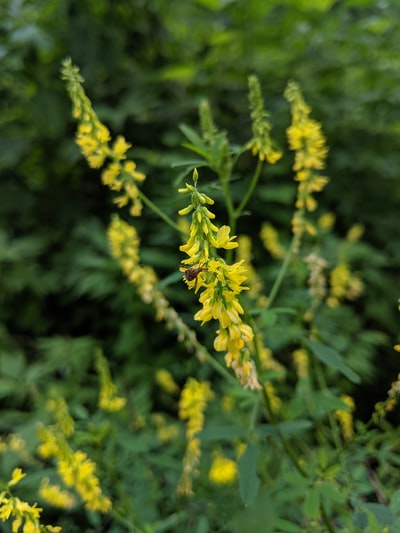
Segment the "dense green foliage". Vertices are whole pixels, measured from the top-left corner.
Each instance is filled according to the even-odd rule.
[[[392,348],[399,336],[397,301],[399,293],[400,123],[400,7],[397,2],[310,0],[233,1],[103,0],[32,1],[0,3],[0,361],[1,435],[21,434],[32,454],[37,444],[37,421],[52,423],[43,406],[50,389],[65,397],[76,423],[76,446],[90,449],[89,455],[106,474],[101,483],[116,497],[135,504],[130,517],[101,518],[80,508],[63,515],[46,508],[51,523],[62,525],[64,531],[135,531],[132,524],[153,524],[154,531],[268,531],[266,521],[285,516],[271,531],[298,532],[301,512],[309,519],[307,531],[326,531],[316,519],[321,500],[328,503],[328,512],[340,515],[345,505],[329,475],[334,477],[335,451],[327,446],[322,420],[333,410],[344,406],[334,393],[343,390],[355,397],[360,436],[349,448],[345,463],[355,465],[351,487],[371,505],[351,518],[358,531],[373,532],[399,523],[396,432],[387,422],[369,434],[365,426],[377,401],[383,400],[398,372],[398,360]],[[74,128],[68,98],[59,74],[62,61],[68,55],[82,69],[86,90],[101,120],[109,126],[114,137],[121,132],[133,145],[134,160],[148,176],[142,190],[173,220],[183,203],[176,193],[199,158],[184,147],[188,133],[198,129],[197,105],[204,98],[209,99],[217,126],[226,131],[233,148],[249,140],[250,123],[247,101],[247,76],[253,72],[261,79],[275,135],[285,148],[285,129],[289,123],[289,106],[281,96],[289,79],[295,79],[324,129],[330,150],[326,173],[332,180],[319,198],[320,212],[333,211],[337,224],[319,244],[323,253],[333,264],[343,252],[364,283],[364,294],[357,301],[322,311],[316,322],[326,342],[346,358],[339,372],[328,372],[329,406],[317,395],[312,417],[299,389],[287,403],[288,425],[279,429],[286,438],[301,436],[315,453],[308,456],[312,480],[290,470],[288,457],[279,453],[276,435],[265,422],[257,430],[271,445],[260,461],[262,489],[254,500],[256,447],[249,446],[243,459],[241,487],[211,488],[203,471],[195,501],[183,504],[176,494],[184,445],[179,439],[165,446],[157,439],[157,426],[152,417],[159,412],[173,425],[177,417],[177,399],[167,395],[155,384],[154,370],[167,367],[181,387],[189,375],[211,380],[237,402],[235,415],[221,414],[221,404],[210,405],[210,427],[204,431],[205,462],[211,462],[214,443],[233,455],[231,442],[246,438],[249,394],[219,382],[211,368],[198,363],[154,317],[154,311],[137,298],[136,289],[125,280],[110,254],[105,231],[115,207],[110,193],[100,185],[98,171],[88,169],[74,144]],[[282,242],[287,245],[296,187],[292,180],[292,155],[286,151],[283,159],[264,174],[235,232],[253,236],[253,262],[267,288],[271,286],[279,267],[262,248],[258,236],[262,222],[269,221],[278,229]],[[141,238],[141,261],[154,267],[169,300],[192,327],[196,303],[180,284],[181,237],[145,206],[145,216],[134,221]],[[299,262],[292,270],[278,297],[279,310],[262,316],[263,335],[278,361],[289,368],[291,352],[302,333],[299,317],[305,311],[304,286],[308,273]],[[94,355],[99,346],[107,356],[112,375],[128,399],[128,410],[111,418],[96,409],[98,386]],[[228,223],[221,190],[214,173],[201,167],[204,190],[216,200],[215,210],[221,223]],[[234,171],[232,193],[236,201],[245,193],[239,177],[251,173],[252,156],[243,154]],[[42,464],[25,458],[33,474],[23,487],[27,498],[34,502]],[[366,226],[362,241],[346,250],[344,236],[355,222]],[[17,453],[1,456],[0,481],[8,480],[11,469],[22,462]],[[293,395],[294,376],[279,387],[286,400]],[[308,431],[310,420],[321,427],[315,442]],[[199,338],[212,347],[210,334],[199,329]],[[349,480],[344,467],[337,476],[344,487]],[[321,364],[330,355],[314,347]],[[148,420],[148,431],[139,431],[142,420]],[[383,486],[374,486],[375,475]]]

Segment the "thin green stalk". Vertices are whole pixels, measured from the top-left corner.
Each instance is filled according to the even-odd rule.
[[[251,181],[247,190],[239,205],[234,212],[235,222],[239,218],[252,195],[258,182],[261,172],[263,164],[262,160],[258,159],[257,165]]]
[[[167,215],[162,211],[140,190],[139,191],[139,195],[142,201],[154,212],[163,220],[170,226],[181,234],[183,233],[182,228],[180,228],[176,222],[175,222]]]
[[[223,377],[227,379],[227,381],[232,383],[233,384],[237,384],[237,380],[236,379],[233,375],[229,373],[229,371],[216,360],[210,353],[205,351],[202,355],[207,362]]]
[[[236,218],[231,195],[229,187],[229,177],[231,176],[219,175],[221,183],[228,214],[229,225],[230,225],[232,232],[234,232],[234,228],[236,224]]]
[[[335,533],[335,530],[331,521],[329,517],[323,504],[321,502],[320,509],[321,515],[324,522],[326,526],[329,533]]]
[[[299,234],[294,234],[288,251],[286,254],[285,258],[277,277],[276,278],[268,297],[266,305],[267,309],[271,307],[278,293],[283,280],[285,276],[291,260],[294,254],[294,250],[296,250],[298,246],[300,238]]]

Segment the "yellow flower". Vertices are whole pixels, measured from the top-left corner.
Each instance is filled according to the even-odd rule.
[[[299,379],[304,379],[308,377],[309,373],[309,359],[307,351],[303,349],[296,349],[292,354],[293,361],[296,369],[297,375]]]
[[[344,298],[351,300],[357,299],[363,293],[363,284],[357,275],[351,273],[348,264],[344,262],[340,262],[331,272],[330,277],[330,281],[331,289],[327,301],[327,305],[331,307],[337,307]]]
[[[25,477],[26,475],[27,474],[23,473],[21,468],[15,468],[12,473],[12,478],[8,484],[9,487],[16,485],[19,481]]]
[[[54,506],[66,509],[70,509],[76,505],[76,500],[74,496],[69,492],[64,490],[58,485],[50,484],[49,478],[43,478],[40,485],[38,493],[39,493],[40,497],[44,499]]]
[[[344,440],[347,441],[351,440],[354,434],[353,423],[353,413],[355,409],[355,405],[354,401],[352,397],[348,395],[342,395],[341,398],[343,402],[347,405],[347,409],[339,410],[335,411],[335,416],[338,420],[341,426],[343,434]]]
[[[265,249],[269,252],[274,259],[281,259],[285,256],[286,252],[282,245],[279,242],[278,232],[276,230],[270,223],[263,223],[260,234],[261,240]]]
[[[333,228],[334,224],[335,224],[336,218],[335,214],[331,212],[326,212],[319,217],[318,222],[317,222],[319,227],[324,230],[328,231]]]
[[[99,374],[100,380],[99,408],[111,412],[120,410],[126,405],[126,398],[116,396],[117,391],[117,387],[112,381],[107,361],[103,354],[99,350],[96,355],[96,368]]]
[[[102,494],[98,477],[95,474],[96,464],[88,458],[86,454],[80,450],[74,451],[70,448],[62,427],[57,424],[48,428],[44,427],[39,428],[38,435],[42,442],[38,449],[41,456],[47,459],[55,459],[56,461],[58,474],[67,486],[75,489],[88,509],[95,511],[108,512],[111,507],[111,500]]]
[[[353,243],[359,241],[364,233],[365,229],[364,225],[360,224],[354,224],[348,231],[346,236],[346,240]]]
[[[158,385],[166,392],[170,394],[175,394],[179,391],[179,387],[174,380],[172,374],[168,370],[164,369],[157,370],[155,378]]]
[[[218,453],[214,458],[209,473],[209,480],[215,484],[220,485],[232,484],[235,480],[237,476],[237,465],[235,461],[231,459],[224,457]]]
[[[128,149],[132,146],[131,144],[126,142],[125,138],[123,136],[119,135],[116,139],[113,146],[113,152],[117,160],[121,160],[126,158],[126,153]]]

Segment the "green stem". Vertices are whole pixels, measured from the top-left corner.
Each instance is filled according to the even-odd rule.
[[[329,533],[335,533],[335,530],[327,513],[323,504],[320,505],[320,510],[322,518],[326,526]]]
[[[294,254],[294,252],[297,248],[300,240],[300,236],[298,234],[294,234],[288,251],[286,254],[285,258],[278,275],[275,280],[267,300],[266,309],[271,307],[278,293],[281,286],[283,280],[285,276],[291,260]]]
[[[247,190],[239,205],[234,212],[234,216],[235,222],[239,218],[252,195],[258,182],[262,169],[263,163],[259,158],[257,164],[257,165],[251,181]]]
[[[183,233],[182,228],[179,227],[177,223],[172,220],[171,218],[158,208],[156,204],[154,204],[140,189],[139,191],[139,195],[142,201],[151,209],[163,220],[170,226],[181,234]]]
[[[204,351],[202,355],[207,362],[212,366],[213,366],[216,371],[229,382],[233,384],[237,384],[237,381],[235,377],[223,366],[208,352]]]
[[[231,227],[232,233],[234,233],[236,222],[235,210],[234,209],[229,187],[230,176],[220,175],[220,179],[222,186],[224,196],[228,213],[229,226]]]

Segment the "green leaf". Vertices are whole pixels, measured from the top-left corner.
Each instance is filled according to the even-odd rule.
[[[179,128],[188,140],[190,141],[191,145],[184,145],[202,155],[206,158],[208,157],[208,150],[207,146],[203,140],[196,131],[184,124],[180,124]]]
[[[284,519],[277,519],[274,524],[275,528],[275,530],[280,532],[281,533],[300,533],[304,531],[303,527],[300,526],[294,523]]]
[[[315,486],[308,490],[304,501],[303,510],[306,516],[309,518],[315,519],[319,515],[320,501],[320,493],[319,486]]]
[[[342,356],[334,349],[328,346],[316,341],[308,341],[308,345],[311,350],[316,357],[322,362],[329,367],[336,369],[344,375],[351,381],[356,384],[360,384],[361,380],[360,376],[347,366],[344,361]]]
[[[208,427],[203,430],[197,435],[202,441],[217,440],[224,439],[241,438],[245,436],[247,431],[246,429],[238,426],[216,426],[212,427]]]
[[[265,437],[274,435],[289,436],[312,428],[313,424],[310,420],[304,419],[297,419],[299,420],[287,421],[276,424],[272,424],[262,425],[257,426],[257,432],[260,436]]]
[[[394,523],[395,519],[393,512],[390,508],[382,504],[376,503],[370,502],[372,503],[365,503],[365,508],[375,516],[381,526],[388,526]]]
[[[239,485],[241,498],[245,506],[250,505],[254,500],[257,494],[260,483],[256,470],[257,468],[257,461],[260,450],[259,451],[259,446],[253,444],[249,444],[239,461]]]
[[[398,489],[398,490],[394,492],[391,498],[390,503],[390,507],[395,514],[400,514],[400,489]]]

